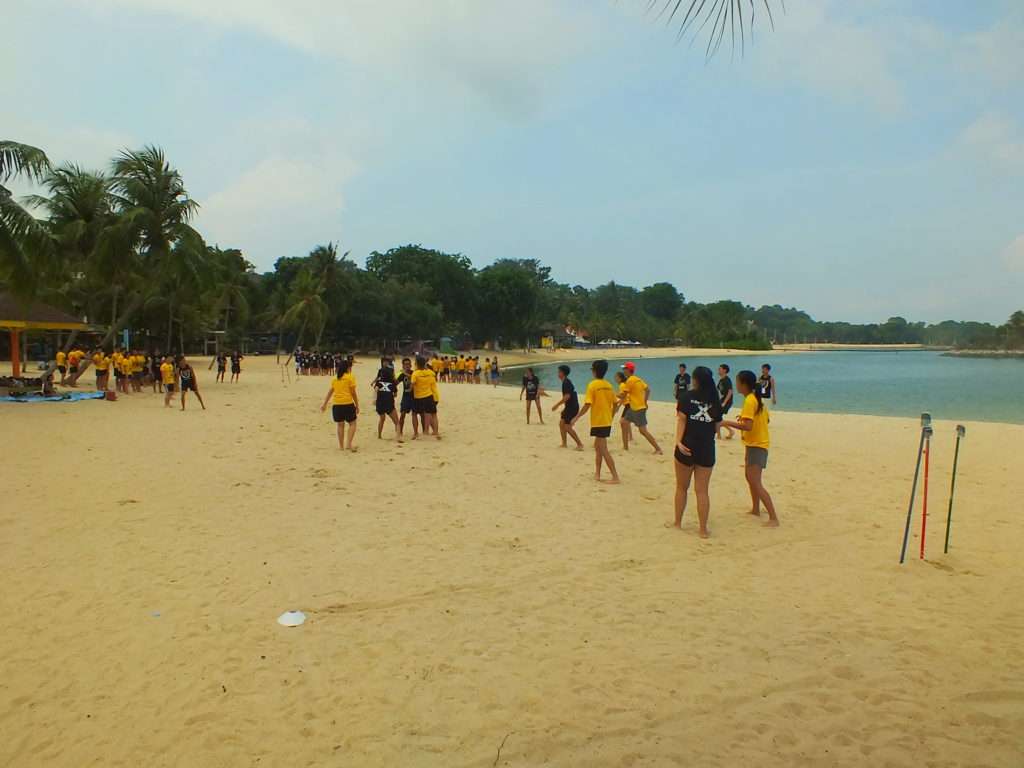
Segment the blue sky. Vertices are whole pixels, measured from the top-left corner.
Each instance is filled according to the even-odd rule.
[[[979,319],[1001,322],[1024,303],[1024,4],[1010,0],[861,0],[788,0],[773,32],[759,16],[754,44],[742,58],[724,51],[706,64],[702,45],[674,45],[674,32],[644,12],[648,0],[429,0],[14,0],[5,6],[5,45],[0,52],[3,137],[38,144],[54,159],[98,167],[120,149],[154,142],[164,147],[202,208],[196,224],[210,242],[241,248],[259,269],[333,239],[360,264],[370,251],[412,242],[468,255],[478,267],[502,257],[539,257],[561,281],[593,286],[611,279],[637,287],[666,279],[700,302],[722,298],[800,306],[821,320],[877,321],[897,313],[916,320]]]

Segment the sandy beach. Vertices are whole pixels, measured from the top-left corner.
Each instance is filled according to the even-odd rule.
[[[935,423],[927,561],[918,561],[916,532],[907,564],[897,563],[919,430],[915,420],[776,412],[767,484],[775,497],[783,527],[767,531],[749,515],[739,440],[722,444],[712,486],[711,541],[697,540],[692,499],[682,533],[665,530],[674,490],[671,458],[612,445],[624,482],[619,488],[594,484],[592,453],[558,449],[556,416],[527,427],[517,389],[443,384],[439,441],[378,441],[369,388],[373,363],[356,366],[364,409],[354,454],[339,453],[329,416],[318,412],[329,378],[283,379],[272,358],[249,358],[239,385],[215,384],[203,361],[194,361],[209,410],[164,410],[159,395],[131,395],[114,403],[0,404],[5,451],[0,527],[3,631],[0,635],[0,766],[759,766],[983,766],[1017,768],[1024,764],[1024,540],[1019,483],[1024,426],[970,422],[961,455],[951,553],[941,554],[953,445],[953,424]],[[651,429],[668,446],[675,428],[671,404],[654,403]],[[275,619],[289,608],[308,613],[304,627],[285,629]]]

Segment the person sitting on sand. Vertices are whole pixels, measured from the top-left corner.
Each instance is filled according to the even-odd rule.
[[[737,375],[737,387],[744,400],[740,415],[736,421],[726,423],[730,426],[742,432],[742,440],[745,446],[745,476],[750,492],[752,503],[751,515],[760,516],[760,504],[764,504],[769,519],[763,524],[767,527],[778,527],[779,522],[773,501],[762,480],[762,474],[767,465],[769,444],[769,412],[762,399],[755,374],[751,371],[745,370]]]
[[[719,380],[717,386],[719,393],[723,419],[718,428],[718,437],[722,438],[722,430],[725,429],[728,433],[724,439],[732,439],[734,435],[734,430],[728,425],[732,423],[725,420],[732,406],[734,397],[732,380],[729,375],[730,371],[729,365],[723,363],[718,367]]]
[[[583,451],[583,445],[572,424],[580,409],[577,392],[569,376],[571,370],[568,365],[559,365],[558,370],[558,376],[562,384],[562,398],[551,407],[553,412],[562,407],[563,409],[559,423],[559,428],[562,448],[567,448],[567,438],[571,437],[576,444],[576,450]]]
[[[203,410],[206,410],[203,400],[199,391],[196,373],[191,365],[187,360],[184,355],[179,355],[177,365],[177,373],[180,381],[181,395],[181,409],[183,412],[186,408],[186,398],[189,391],[193,392],[199,401]]]
[[[526,423],[530,425],[531,411],[535,403],[540,424],[544,424],[539,398],[544,394],[540,384],[540,379],[536,376],[532,367],[526,369],[526,372],[522,380],[522,386],[520,394],[520,400],[522,400],[525,394],[526,402]]]
[[[703,365],[694,370],[692,380],[693,388],[680,392],[677,401],[677,416],[676,445],[674,449],[676,485],[674,503],[674,521],[665,526],[680,529],[691,481],[694,480],[700,538],[709,538],[708,521],[710,508],[709,487],[715,461],[715,440],[718,423],[722,417],[720,401],[711,370]]]
[[[608,483],[617,484],[621,482],[608,447],[608,439],[611,433],[616,396],[611,384],[604,379],[608,368],[607,360],[597,360],[592,365],[593,379],[587,387],[584,405],[571,424],[574,428],[577,421],[590,411],[591,435],[594,439],[595,461],[595,480],[601,482],[602,465],[607,465],[612,477]]]
[[[636,375],[636,367],[634,363],[628,361],[623,367],[628,376],[625,382],[625,396],[628,400],[629,408],[623,417],[636,428],[652,447],[656,455],[661,455],[662,451],[654,436],[647,430],[648,421],[647,417],[650,392],[649,386],[643,379]]]
[[[320,410],[325,413],[328,403],[332,402],[332,417],[336,425],[339,449],[352,451],[356,450],[353,444],[359,410],[358,396],[355,378],[350,369],[350,364],[347,360],[343,360],[338,363],[336,378],[332,382]],[[345,430],[347,424],[349,429],[348,437],[346,443]]]

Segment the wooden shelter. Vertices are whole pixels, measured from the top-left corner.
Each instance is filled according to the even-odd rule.
[[[39,302],[20,300],[8,293],[0,292],[0,330],[9,330],[11,345],[11,358],[13,375],[16,379],[21,376],[20,341],[20,333],[33,330],[52,331],[65,331],[83,330],[88,327],[86,323],[62,311]]]

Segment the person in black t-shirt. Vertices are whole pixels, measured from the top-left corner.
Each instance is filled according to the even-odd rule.
[[[690,388],[691,377],[687,370],[686,364],[679,364],[679,372],[674,379],[674,398],[678,401],[681,395],[687,392]]]
[[[730,369],[728,365],[723,363],[718,367],[719,379],[717,387],[719,395],[723,420],[728,413],[733,403],[733,398],[734,394],[732,381],[729,375]],[[732,439],[734,435],[734,430],[730,427],[720,424],[718,430],[718,435],[721,439],[723,429],[729,432],[724,439]]]
[[[237,349],[231,353],[231,378],[230,380],[233,384],[239,380],[241,371],[241,362],[243,357]]]
[[[771,364],[763,364],[761,367],[761,375],[758,380],[757,385],[760,391],[762,400],[770,400],[774,406],[777,402],[777,389],[775,380],[771,372]]]
[[[376,394],[375,401],[375,409],[378,415],[378,439],[382,439],[382,433],[386,419],[390,418],[395,428],[396,440],[402,443],[402,437],[399,425],[399,419],[395,404],[395,397],[398,384],[392,358],[386,356],[381,358],[381,367],[371,385]]]
[[[544,392],[540,385],[540,380],[535,374],[532,367],[527,369],[522,381],[522,387],[520,395],[521,401],[525,393],[526,401],[526,418],[527,424],[530,424],[531,412],[531,404],[536,403],[536,408],[541,425],[543,422],[543,417],[540,405],[539,398],[543,396]]]
[[[724,416],[711,370],[700,365],[693,372],[693,389],[682,392],[678,398],[676,444],[674,453],[676,481],[674,521],[665,526],[680,529],[691,480],[695,481],[695,492],[697,503],[699,534],[701,538],[709,538],[708,521],[710,508],[709,485],[715,462],[715,440],[717,428]]]
[[[559,365],[558,370],[558,376],[561,381],[562,391],[562,397],[550,410],[555,411],[564,406],[559,424],[562,448],[567,448],[567,438],[571,436],[576,444],[576,451],[584,451],[583,445],[572,424],[580,409],[577,393],[573,384],[569,378],[570,367],[566,365]]]

